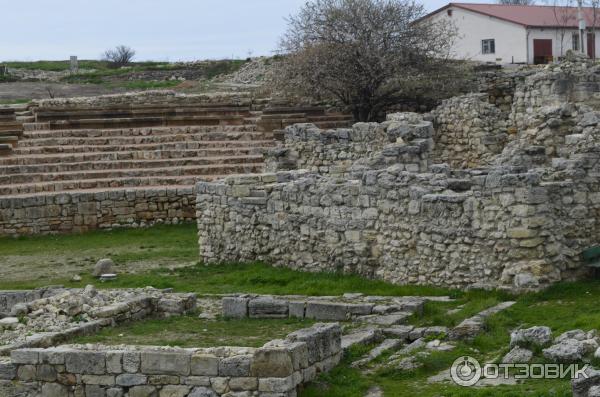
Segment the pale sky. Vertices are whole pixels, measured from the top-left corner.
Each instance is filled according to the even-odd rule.
[[[68,59],[70,55],[76,55],[81,59],[97,59],[107,49],[123,43],[137,50],[136,60],[178,61],[182,60],[236,58],[247,57],[250,51],[255,55],[269,55],[277,46],[278,40],[286,28],[285,18],[296,11],[304,4],[306,0],[0,0],[0,61],[19,60],[53,60]],[[425,0],[425,5],[429,12],[448,3],[441,0]]]

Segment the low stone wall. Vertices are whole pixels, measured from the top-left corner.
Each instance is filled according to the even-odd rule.
[[[201,397],[236,396],[295,397],[299,386],[315,379],[319,373],[328,371],[338,364],[342,355],[341,344],[341,327],[337,324],[317,324],[312,327],[291,333],[283,340],[272,341],[257,349],[228,347],[197,349],[185,349],[150,347],[64,346],[48,349],[25,349],[12,351],[10,361],[0,362],[0,395],[3,389],[12,395],[31,397],[42,395],[46,397],[61,397],[73,395],[85,397],[106,396],[162,396]]]
[[[127,291],[123,290],[117,293],[123,295],[123,300],[103,305],[92,307],[91,303],[103,302],[106,297],[96,293],[95,288],[89,287],[84,290],[60,290],[55,294],[25,303],[14,305],[10,315],[27,319],[24,324],[10,326],[6,329],[0,325],[0,356],[5,356],[14,350],[29,347],[44,348],[63,343],[77,336],[94,334],[104,327],[113,326],[120,323],[139,320],[152,315],[159,316],[181,315],[196,308],[196,294],[183,294],[171,293],[153,289]],[[51,314],[44,317],[49,309]],[[85,304],[86,298],[90,304]]]
[[[204,263],[211,263],[261,260],[271,264],[309,271],[342,271],[398,283],[434,284],[456,287],[474,286],[514,288],[535,288],[555,281],[574,278],[582,272],[581,251],[595,244],[600,230],[600,186],[595,178],[575,173],[569,181],[562,170],[543,170],[524,172],[509,168],[451,172],[445,166],[432,166],[430,173],[410,173],[394,167],[378,170],[362,170],[340,179],[300,171],[227,178],[217,183],[198,183],[198,220],[200,255]],[[556,176],[544,182],[542,175],[554,172]],[[590,160],[584,167],[592,167],[596,162]]]
[[[0,236],[15,236],[66,233],[76,233],[99,229],[109,229],[121,227],[141,227],[159,223],[176,223],[193,221],[195,217],[195,197],[194,190],[191,186],[175,188],[170,187],[160,188],[126,189],[126,188],[103,191],[50,193],[21,196],[0,197]]]
[[[287,296],[253,295],[241,294],[236,296],[223,297],[222,302],[222,312],[225,318],[286,318],[311,319],[322,321],[346,321],[351,320],[377,323],[376,319],[383,323],[393,315],[398,322],[414,314],[422,315],[424,304],[428,299],[419,297],[402,297],[364,296],[360,294],[349,294],[339,297],[331,296],[327,297]]]

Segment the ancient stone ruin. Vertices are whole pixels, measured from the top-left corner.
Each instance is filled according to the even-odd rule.
[[[349,125],[349,116],[314,106],[291,106],[287,104],[254,99],[248,94],[227,94],[185,95],[162,91],[151,91],[142,93],[82,98],[40,100],[21,107],[0,108],[0,157],[0,211],[0,235],[7,236],[76,232],[119,227],[134,227],[195,220],[195,200],[194,185],[197,181],[217,179],[226,175],[263,172],[264,165],[263,152],[274,144],[273,131],[297,122],[311,122],[326,128]]]
[[[267,154],[268,173],[201,182],[197,186],[197,213],[201,259],[207,263],[261,260],[271,264],[310,271],[342,271],[393,282],[468,287],[505,288],[513,290],[536,289],[558,281],[575,279],[586,272],[580,253],[599,241],[598,205],[600,201],[598,175],[600,113],[593,108],[600,89],[597,80],[598,67],[578,60],[531,71],[508,73],[490,84],[501,84],[505,95],[500,107],[492,96],[493,86],[488,85],[482,93],[452,98],[429,114],[390,114],[385,123],[357,123],[351,128],[325,130],[309,123],[286,127],[283,142]]]

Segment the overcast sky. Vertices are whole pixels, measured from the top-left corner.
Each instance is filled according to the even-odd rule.
[[[286,23],[284,18],[299,9],[306,0],[0,0],[1,33],[0,40],[0,60],[44,60],[67,59],[71,55],[76,55],[81,59],[97,59],[108,48],[121,44],[129,45],[137,51],[136,60],[151,60],[168,61],[247,57],[250,51],[254,55],[269,55],[276,48],[279,36],[285,31]],[[426,8],[431,11],[448,3],[441,0],[425,0]]]

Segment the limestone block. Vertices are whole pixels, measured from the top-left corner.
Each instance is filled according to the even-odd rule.
[[[249,298],[224,297],[222,300],[223,317],[228,318],[244,318],[248,317],[248,308]]]
[[[151,351],[141,351],[141,372],[145,374],[156,374],[177,375],[181,375],[185,376],[190,374],[191,353],[183,352],[173,352]]]

